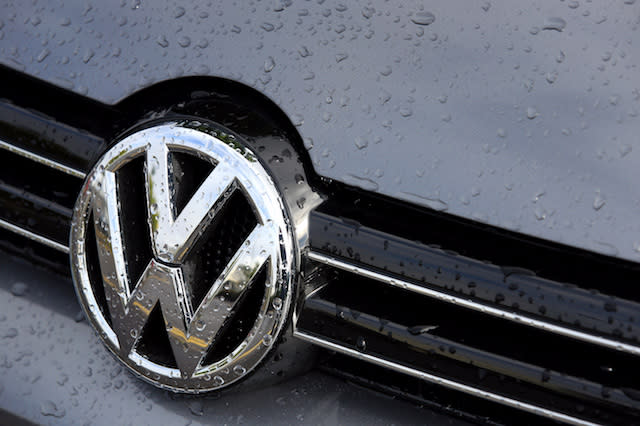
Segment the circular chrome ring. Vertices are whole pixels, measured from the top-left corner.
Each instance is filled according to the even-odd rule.
[[[99,161],[87,177],[75,206],[70,237],[70,253],[73,279],[80,302],[89,320],[111,352],[133,371],[155,385],[175,391],[197,393],[224,387],[244,377],[260,363],[276,341],[287,318],[292,299],[297,259],[293,233],[285,206],[273,181],[254,153],[234,137],[206,122],[185,120],[165,123],[133,133],[114,145]],[[199,306],[191,306],[188,283],[184,280],[180,266],[190,248],[196,243],[233,191],[241,191],[253,210],[257,223],[216,280],[212,284]],[[146,194],[138,195],[146,198],[148,226],[153,255],[137,283],[129,283],[120,215],[121,204],[118,196],[117,173],[123,167],[142,155],[145,159]],[[224,357],[208,365],[203,365],[203,360],[220,330],[243,299],[243,295],[252,284],[264,286],[264,294],[256,320],[245,339]],[[168,153],[177,151],[194,155],[213,163],[214,168],[178,215],[173,200],[171,168]],[[177,368],[152,361],[137,345],[150,312],[159,302]],[[96,244],[102,282],[91,281],[87,244]],[[96,284],[105,290],[103,307],[96,292]],[[91,226],[95,229],[96,241],[86,239]],[[259,271],[264,271],[265,283],[254,281]]]

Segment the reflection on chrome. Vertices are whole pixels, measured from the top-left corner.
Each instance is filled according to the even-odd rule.
[[[282,201],[272,180],[248,149],[238,151],[234,137],[215,137],[204,123],[174,122],[134,133],[117,144],[102,158],[88,177],[74,211],[71,240],[72,271],[78,295],[89,318],[111,351],[136,373],[159,386],[185,392],[201,392],[230,384],[252,370],[264,357],[283,326],[291,302],[293,271],[296,266],[293,238]],[[195,306],[181,269],[181,263],[234,191],[241,191],[253,209],[257,223],[221,273],[210,286],[199,306]],[[123,165],[143,155],[146,163],[146,206],[153,256],[136,284],[128,276],[120,209],[128,207],[120,205],[116,175]],[[246,338],[224,358],[209,365],[203,365],[203,360],[224,324],[252,285],[264,285],[264,295],[257,319]],[[196,155],[216,165],[178,215],[175,206],[172,171],[169,153],[174,150]],[[153,362],[137,344],[152,311],[159,303],[177,369]],[[108,313],[101,311],[88,271],[89,267],[85,244],[96,244],[102,280]],[[95,228],[96,242],[86,240],[89,225]],[[261,270],[265,270],[266,283],[255,279]],[[88,222],[93,212],[93,223]]]

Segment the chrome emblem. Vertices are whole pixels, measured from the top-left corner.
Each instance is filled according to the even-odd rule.
[[[254,154],[235,138],[208,124],[194,120],[162,124],[133,133],[111,148],[88,175],[75,207],[70,238],[70,254],[75,288],[86,315],[108,348],[133,371],[157,386],[177,391],[196,393],[220,388],[236,381],[255,368],[270,350],[286,321],[292,297],[296,261],[294,243],[285,208],[275,185]],[[200,184],[194,184],[189,198],[182,194],[182,207],[177,202],[180,183],[175,170],[176,156],[210,167]],[[253,219],[224,229],[223,213],[226,218],[249,214]],[[145,205],[142,224],[129,219],[131,209]],[[233,197],[242,197],[249,211],[230,211]],[[193,270],[214,270],[208,265],[224,258],[225,262],[213,277]],[[218,250],[206,249],[213,232],[218,234]],[[139,189],[127,178],[136,173],[141,175]],[[180,166],[180,173],[190,172],[189,164]],[[140,256],[146,246],[149,256],[141,261]],[[134,276],[135,263],[141,272]],[[245,308],[253,299],[253,309]],[[161,323],[160,332],[152,325]],[[244,229],[241,240],[236,234]],[[228,247],[235,239],[237,247]]]

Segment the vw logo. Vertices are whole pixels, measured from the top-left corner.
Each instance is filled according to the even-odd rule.
[[[75,288],[86,315],[110,351],[133,371],[155,385],[177,391],[196,393],[224,387],[244,377],[256,367],[273,346],[287,318],[292,298],[296,262],[294,242],[285,207],[272,179],[253,152],[235,137],[208,123],[187,120],[161,124],[132,133],[116,144],[102,157],[88,176],[75,206],[70,240],[72,272]]]

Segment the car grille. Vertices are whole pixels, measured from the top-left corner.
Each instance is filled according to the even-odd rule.
[[[640,268],[637,264],[539,240],[437,212],[423,209],[333,182],[312,178],[315,188],[327,198],[309,217],[309,246],[303,254],[303,297],[295,313],[294,335],[328,350],[322,366],[355,381],[473,418],[493,422],[510,421],[503,416],[522,412],[572,424],[607,423],[634,423],[640,420],[639,340],[640,294],[635,285],[640,279]],[[0,245],[4,250],[26,252],[41,261],[67,268],[68,236],[74,200],[83,183],[83,177],[107,146],[105,142],[136,122],[147,111],[140,111],[136,119],[125,119],[127,112],[96,104],[2,68],[4,79],[24,80],[14,86],[32,88],[26,94],[13,87],[5,88],[0,101]],[[74,111],[62,111],[49,99],[58,99]],[[98,125],[86,116],[100,117]],[[492,404],[510,407],[494,410]]]
[[[431,246],[373,229],[353,220],[316,211],[311,221],[311,251],[307,254],[306,279],[312,289],[307,296],[297,324],[296,336],[339,353],[362,360],[426,381],[560,421],[581,424],[582,419],[607,423],[626,423],[629,416],[636,416],[640,401],[636,366],[640,352],[636,323],[640,306],[634,301],[538,276],[531,270],[519,267],[499,267],[492,263],[473,259],[436,246]],[[637,272],[634,265],[614,262],[606,267],[613,275],[618,267],[629,282]],[[492,231],[486,230],[486,244],[497,243]],[[583,262],[593,262],[592,255],[584,253]],[[521,250],[527,250],[527,242],[520,240]]]

